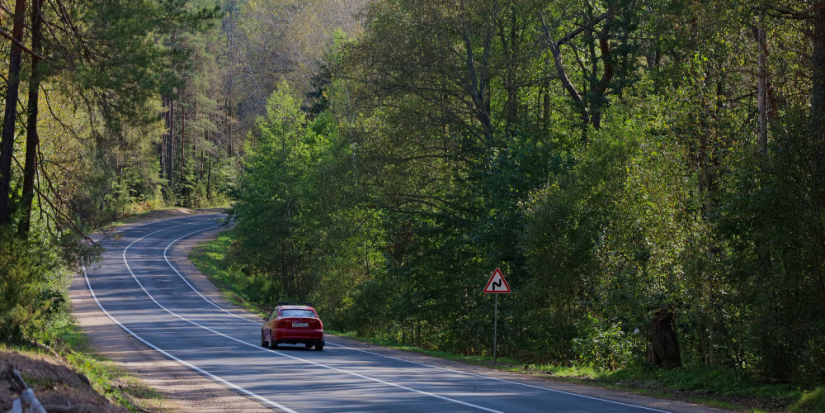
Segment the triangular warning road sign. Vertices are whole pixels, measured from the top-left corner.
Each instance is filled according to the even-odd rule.
[[[486,293],[511,293],[511,290],[498,267],[493,274],[489,280],[483,292]]]

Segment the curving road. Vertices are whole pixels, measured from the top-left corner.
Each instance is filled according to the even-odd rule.
[[[101,241],[106,250],[100,263],[84,269],[86,284],[102,311],[129,334],[157,352],[276,411],[305,413],[314,412],[618,412],[710,411],[694,405],[638,397],[640,406],[562,391],[563,385],[533,380],[507,380],[497,377],[450,369],[346,346],[329,336],[324,352],[307,351],[297,346],[272,350],[260,346],[260,322],[255,315],[230,312],[204,297],[190,284],[185,273],[174,267],[167,257],[169,249],[178,241],[216,227],[217,214],[170,219],[125,229],[119,238]],[[667,410],[652,407],[667,406]]]

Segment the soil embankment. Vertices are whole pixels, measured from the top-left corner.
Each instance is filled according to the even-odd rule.
[[[33,389],[36,398],[49,410],[51,406],[72,407],[70,411],[78,413],[92,412],[109,413],[128,413],[127,409],[116,405],[93,389],[88,378],[76,372],[70,365],[60,358],[29,352],[24,353],[19,351],[2,349],[0,353],[0,372],[7,372],[13,368],[18,370],[28,386]],[[10,388],[10,382],[3,380],[0,385],[0,412],[5,412],[10,410],[17,396]]]

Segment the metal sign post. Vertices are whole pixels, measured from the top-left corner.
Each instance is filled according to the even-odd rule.
[[[498,294],[507,294],[511,293],[511,289],[504,278],[499,268],[496,268],[483,291],[484,293],[495,294],[494,329],[494,338],[493,353],[494,363],[497,363],[497,323],[498,301]]]
[[[498,298],[498,294],[496,294],[495,296],[495,300],[494,323],[494,342],[493,351],[494,363],[498,362],[497,361],[497,320]]]

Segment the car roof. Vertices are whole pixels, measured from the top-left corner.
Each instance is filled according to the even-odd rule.
[[[312,307],[307,306],[289,305],[280,305],[282,306],[278,306],[278,308],[283,309],[295,309],[310,310],[314,310],[314,308]]]

